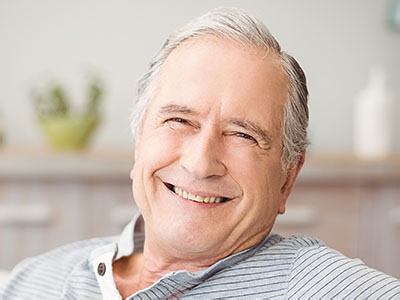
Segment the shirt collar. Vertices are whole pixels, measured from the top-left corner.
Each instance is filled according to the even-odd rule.
[[[117,247],[114,259],[114,261],[126,256],[128,256],[135,252],[142,252],[143,248],[144,240],[144,221],[139,211],[134,216],[131,222],[127,224],[120,236],[119,240],[117,242]]]
[[[141,214],[137,212],[130,223],[127,224],[120,236],[115,242],[109,244],[93,250],[90,256],[89,261],[94,272],[104,299],[122,299],[116,287],[112,270],[112,263],[117,260],[123,257],[128,256],[135,252],[142,252],[144,243],[144,222]],[[205,281],[212,276],[221,270],[233,265],[240,261],[252,256],[269,240],[271,233],[264,240],[250,248],[244,250],[240,252],[227,257],[217,262],[211,266],[203,270],[195,272],[191,272],[184,270],[173,272],[166,275],[157,282],[144,290],[149,290],[163,280],[171,279],[178,283],[186,289]],[[174,295],[177,295],[184,290],[177,288]],[[138,293],[144,293],[147,291],[139,291]]]
[[[130,223],[127,224],[117,241],[111,243],[95,249],[91,253],[89,259],[89,263],[95,275],[104,299],[122,299],[116,287],[112,270],[112,263],[116,260],[122,258],[120,257],[128,256],[134,252],[142,251],[144,242],[143,220],[139,212],[137,212]]]

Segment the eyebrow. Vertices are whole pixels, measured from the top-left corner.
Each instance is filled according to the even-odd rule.
[[[272,142],[272,138],[270,134],[261,127],[253,122],[247,120],[237,119],[231,119],[230,122],[235,125],[243,128],[254,133],[259,136],[262,140],[262,143],[269,146]]]
[[[161,107],[160,112],[161,115],[168,114],[180,113],[187,114],[192,114],[192,116],[195,112],[191,109],[185,106],[173,104],[169,104]]]

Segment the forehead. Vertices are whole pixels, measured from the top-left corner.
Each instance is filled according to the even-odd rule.
[[[209,107],[210,102],[224,106],[224,111],[230,111],[249,114],[253,111],[259,115],[264,110],[280,112],[287,98],[288,89],[287,78],[277,54],[260,48],[248,47],[228,39],[210,36],[198,38],[193,38],[184,42],[171,52],[161,68],[154,100],[161,106],[167,102],[180,102],[176,104],[188,104]]]
[[[174,49],[166,59],[161,68],[161,80],[174,79],[177,81],[181,80],[190,73],[201,75],[207,72],[215,80],[219,74],[227,77],[230,75],[235,75],[236,79],[243,77],[248,78],[248,81],[259,82],[267,87],[270,83],[284,85],[281,87],[287,88],[287,77],[279,57],[273,50],[269,50],[251,45],[247,45],[222,37],[207,35],[203,37],[193,38],[185,41]],[[164,73],[175,72],[181,73],[181,77],[168,78]],[[216,71],[218,67],[222,72]]]

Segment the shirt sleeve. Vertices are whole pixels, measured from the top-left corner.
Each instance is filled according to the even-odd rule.
[[[334,298],[345,299],[365,298],[382,299],[400,299],[400,282],[399,280],[374,269],[367,267],[360,259],[351,259],[334,250],[324,246],[317,246],[299,250],[293,266],[289,282],[288,291],[288,299],[302,299],[319,298],[330,299]]]
[[[92,239],[90,240],[77,242],[60,247],[38,256],[25,259],[16,266],[11,273],[9,278],[5,285],[0,291],[0,299],[39,299],[43,300],[48,299],[65,299],[64,294],[64,289],[70,278],[73,271],[83,266],[88,270],[85,274],[79,278],[80,282],[89,276],[94,276],[92,270],[87,267],[88,258],[93,248],[100,246],[112,239]]]
[[[43,299],[58,299],[60,294],[60,289],[57,289],[54,283],[57,279],[54,270],[45,268],[42,263],[40,257],[35,257],[22,260],[13,270],[7,282],[0,292],[0,299],[39,299],[39,297],[43,297]]]

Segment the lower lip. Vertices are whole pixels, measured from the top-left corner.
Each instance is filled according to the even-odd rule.
[[[174,197],[174,198],[182,200],[182,202],[191,205],[195,205],[196,207],[207,208],[214,208],[223,205],[232,201],[233,199],[230,200],[225,202],[215,203],[209,203],[199,202],[188,199],[186,199],[178,195],[174,192],[172,191],[163,183],[164,186],[167,191],[171,193]]]

